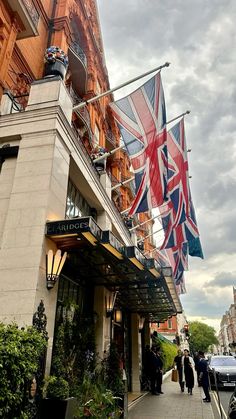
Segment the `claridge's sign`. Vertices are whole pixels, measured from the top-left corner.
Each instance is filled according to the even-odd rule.
[[[83,217],[67,220],[55,221],[51,222],[47,222],[46,227],[46,236],[61,236],[71,234],[79,234],[83,232],[90,232],[97,238],[101,239],[101,230],[95,222],[92,217]]]

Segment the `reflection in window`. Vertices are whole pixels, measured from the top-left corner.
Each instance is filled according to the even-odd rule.
[[[81,195],[79,191],[71,181],[69,179],[67,196],[66,209],[66,218],[71,218],[75,217],[88,216],[91,214],[91,209],[89,205],[82,195]]]

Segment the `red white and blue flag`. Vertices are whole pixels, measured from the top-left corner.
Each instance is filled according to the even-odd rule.
[[[171,266],[172,268],[173,276],[176,287],[178,293],[181,294],[186,292],[185,287],[185,281],[183,271],[187,269],[187,259],[186,246],[184,246],[182,254],[178,249],[155,249],[153,255],[157,260],[162,267],[167,267]]]
[[[197,226],[196,219],[189,186],[188,164],[187,155],[184,126],[184,119],[182,118],[168,133],[167,137],[168,159],[168,181],[167,185],[168,195],[169,198],[166,206],[160,208],[162,219],[163,228],[165,232],[165,239],[162,248],[180,248],[182,243],[189,242],[199,237],[199,232]]]
[[[183,272],[188,269],[188,254],[194,256],[203,257],[195,213],[192,200],[189,186],[189,182],[187,154],[184,130],[184,120],[182,119],[167,133],[168,163],[168,180],[167,187],[169,199],[165,206],[160,207],[160,210],[165,237],[161,249],[165,250],[171,261],[171,265],[173,270],[173,275],[176,285],[180,285],[184,280]]]
[[[190,195],[189,185],[188,162],[185,136],[184,121],[183,117],[179,122],[170,129],[167,134],[168,165],[168,181],[167,186],[169,201],[169,207],[173,209],[174,221],[173,227],[183,222],[189,215],[190,209],[189,203]]]
[[[136,195],[131,209],[129,215],[148,211],[161,205],[166,200],[167,176],[167,149],[166,142],[167,138],[166,127],[166,114],[164,94],[162,85],[160,72],[159,72],[138,89],[129,95],[115,102],[110,105],[114,116],[116,120],[131,161],[135,176]]]

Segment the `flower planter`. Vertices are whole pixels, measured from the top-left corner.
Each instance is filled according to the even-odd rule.
[[[96,162],[94,163],[95,167],[98,171],[105,171],[105,167],[106,165],[104,161],[105,160],[98,162]]]
[[[64,78],[67,70],[67,66],[65,66],[63,62],[59,60],[55,60],[57,61],[50,63],[46,62],[45,65],[44,76],[57,76],[59,75],[63,80]]]
[[[124,220],[124,222],[127,228],[129,229],[133,227],[133,220],[131,219],[126,219],[128,220]]]
[[[54,418],[59,419],[72,419],[74,416],[75,410],[77,405],[77,401],[76,398],[72,397],[67,399],[62,400],[58,399],[50,399],[48,398],[42,399],[40,407],[40,419],[50,419]]]

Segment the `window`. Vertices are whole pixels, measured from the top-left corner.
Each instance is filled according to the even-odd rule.
[[[91,214],[91,209],[88,203],[87,202],[73,183],[69,179],[67,195],[66,212],[66,217],[69,218],[85,216],[87,215],[87,216]]]
[[[169,319],[168,322],[168,329],[172,329],[172,320]]]

